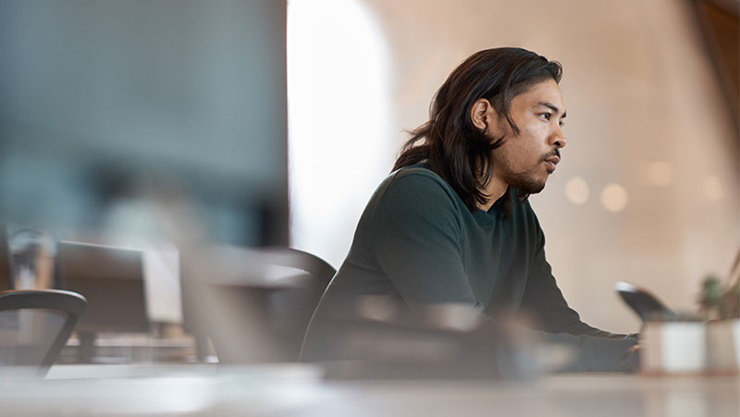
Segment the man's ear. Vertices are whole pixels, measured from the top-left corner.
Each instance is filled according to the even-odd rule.
[[[488,130],[490,124],[496,123],[497,113],[491,103],[486,98],[480,98],[473,103],[470,114],[471,121],[474,126],[484,132]]]

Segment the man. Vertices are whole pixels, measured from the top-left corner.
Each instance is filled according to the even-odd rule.
[[[325,293],[314,315],[304,347],[304,357],[311,359],[331,358],[342,353],[330,352],[330,339],[340,337],[334,325],[349,301],[360,295],[386,295],[400,298],[409,307],[442,303],[462,303],[476,306],[493,320],[512,315],[527,315],[535,328],[551,334],[568,335],[580,348],[589,349],[578,369],[618,370],[622,354],[637,342],[632,337],[610,334],[591,327],[581,321],[578,314],[568,306],[557,286],[544,252],[545,238],[535,215],[527,200],[529,195],[540,192],[560,161],[560,151],[566,144],[563,127],[566,111],[558,84],[563,70],[559,64],[527,50],[516,48],[496,48],[475,53],[453,71],[435,95],[428,122],[417,128],[403,148],[392,173],[375,192],[361,218],[349,254]]]

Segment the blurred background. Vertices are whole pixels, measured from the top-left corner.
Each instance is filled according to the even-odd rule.
[[[570,0],[561,2],[485,0],[346,0],[86,1],[0,0],[0,223],[5,222],[13,253],[21,252],[27,241],[74,239],[137,248],[160,254],[146,263],[170,269],[169,280],[156,297],[160,321],[182,321],[176,282],[177,244],[198,239],[238,247],[291,246],[318,255],[337,269],[348,251],[358,218],[376,186],[387,176],[407,131],[425,122],[432,95],[452,69],[476,50],[501,46],[523,46],[564,64],[562,90],[569,113],[563,161],[542,194],[530,197],[547,237],[546,253],[568,302],[592,325],[614,331],[635,332],[639,321],[619,301],[612,287],[622,279],[650,288],[673,308],[694,310],[701,280],[708,274],[726,275],[740,243],[740,140],[738,136],[738,2],[733,0]],[[188,201],[188,221],[156,214],[162,203]]]
[[[136,235],[149,227],[139,198],[163,183],[178,183],[178,193],[191,197],[213,240],[243,245],[287,244],[287,191],[285,56],[285,3],[268,1],[129,1],[4,1],[0,2],[0,50],[2,54],[0,89],[2,134],[0,168],[0,212],[12,223],[52,230],[62,238],[114,228],[110,233]]]

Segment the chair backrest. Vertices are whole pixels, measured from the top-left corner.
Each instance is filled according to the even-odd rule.
[[[291,268],[305,272],[309,279],[304,281],[304,285],[283,288],[270,292],[267,297],[266,303],[268,326],[275,332],[278,343],[284,346],[286,360],[298,360],[305,333],[314,311],[326,288],[336,272],[332,266],[322,259],[312,254],[291,248],[268,251],[270,257],[268,261],[274,265]]]
[[[44,376],[55,361],[73,330],[86,306],[85,297],[73,292],[60,290],[11,290],[0,292],[0,365],[13,366],[36,367],[38,376]]]
[[[258,251],[265,256],[266,261],[274,265],[289,267],[302,270],[312,275],[325,289],[337,271],[328,263],[319,257],[310,253],[300,250],[292,248],[273,248]]]
[[[208,290],[223,308],[220,317],[207,317],[208,332],[221,363],[242,363],[266,361],[297,361],[305,332],[316,305],[335,272],[333,267],[318,257],[303,251],[289,248],[271,248],[267,249],[245,250],[244,259],[255,264],[254,270],[261,271],[262,277],[240,280],[230,279],[220,282],[216,280],[208,286]],[[255,346],[254,338],[259,338],[273,347],[267,350]]]

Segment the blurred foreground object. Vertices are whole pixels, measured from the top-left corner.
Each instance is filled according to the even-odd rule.
[[[721,374],[733,374],[737,375],[740,371],[740,319],[724,320],[709,322],[707,326],[707,342],[708,350],[707,367],[710,372]]]
[[[11,231],[8,241],[14,289],[49,289],[57,287],[54,277],[54,240],[49,234],[28,228],[21,228]]]
[[[282,245],[288,242],[286,79],[286,2],[269,0],[231,1],[163,0],[90,3],[84,0],[2,0],[0,7],[0,104],[0,222],[46,232],[58,239],[75,239],[102,231],[107,211],[114,211],[118,205],[134,204],[129,185],[138,177],[154,176],[175,178],[190,194],[211,239],[241,245]],[[131,215],[128,227],[140,220]]]
[[[479,308],[466,304],[447,303],[409,306],[399,299],[383,295],[363,295],[344,299],[329,319],[311,323],[311,329],[303,346],[302,359],[319,363],[325,367],[330,378],[455,379],[483,379],[530,380],[546,372],[577,371],[619,371],[624,349],[635,342],[564,334],[553,334],[531,330],[520,317],[495,320],[482,314]]]
[[[652,321],[647,324],[641,335],[641,364],[643,372],[651,374],[682,373],[700,373],[706,371],[706,325],[701,322],[675,321]]]
[[[626,282],[619,282],[614,286],[622,299],[639,317],[643,323],[653,320],[667,320],[675,317],[675,314],[668,308],[654,295],[647,290]]]
[[[67,241],[61,241],[57,246],[58,281],[61,288],[79,293],[85,296],[88,302],[88,307],[80,319],[77,328],[77,334],[79,341],[77,360],[83,363],[89,363],[100,359],[95,347],[98,334],[127,333],[149,333],[151,329],[150,321],[147,314],[142,263],[142,255],[140,251],[109,246]]]
[[[30,228],[59,241],[80,241],[136,247],[166,242],[180,258],[158,264],[179,266],[151,279],[170,283],[180,277],[193,283],[222,276],[229,267],[199,255],[215,245],[272,246],[288,244],[286,37],[286,2],[269,0],[231,1],[164,0],[91,3],[85,0],[3,0],[0,5],[0,126],[0,221],[14,228]],[[79,257],[76,272],[66,263],[64,274],[87,282],[91,305],[98,311],[82,319],[88,331],[101,332],[91,328],[95,319],[146,329],[150,323],[144,319],[140,280],[114,277],[117,273],[141,277],[130,270],[141,267],[141,260],[131,260],[124,269],[100,251]],[[219,322],[219,301],[207,296],[196,297],[198,314]],[[263,324],[257,321],[258,312],[250,306],[241,306],[245,312],[238,322],[262,335]],[[156,317],[178,325],[179,302],[170,302]],[[122,288],[126,287],[118,299],[109,296]],[[80,345],[91,340],[81,332]]]
[[[710,371],[716,373],[727,373],[736,374],[740,373],[740,249],[736,256],[725,285],[717,283],[717,292],[718,298],[710,308],[714,308],[717,320],[708,321],[707,333],[708,353],[707,364]],[[705,293],[703,299],[707,298]]]
[[[334,268],[321,259],[309,253],[287,248],[274,248],[252,249],[232,247],[215,247],[201,251],[197,256],[204,264],[211,264],[211,271],[195,280],[188,280],[185,288],[186,306],[195,316],[195,334],[210,337],[221,363],[236,364],[263,362],[291,362],[297,360],[306,328],[319,299],[335,272]]]
[[[485,416],[528,417],[539,416],[570,417],[735,417],[739,415],[738,393],[740,389],[738,378],[718,377],[646,378],[633,375],[597,374],[548,376],[535,383],[516,381],[462,381],[322,380],[320,370],[308,365],[280,365],[214,368],[206,365],[167,366],[157,365],[118,366],[54,366],[45,381],[25,380],[3,386],[0,395],[3,415],[18,417],[67,416],[90,417],[191,417],[195,416],[222,417],[377,417],[470,417]]]
[[[34,369],[33,373],[43,377],[56,359],[76,325],[86,306],[86,299],[75,292],[55,290],[13,290],[0,292],[0,364],[6,372],[9,367],[28,367]]]
[[[651,374],[689,373],[740,374],[740,312],[738,308],[740,301],[740,252],[738,252],[725,285],[719,278],[711,275],[703,280],[699,300],[701,316],[692,317],[654,315],[649,317],[641,337],[642,363],[642,371]]]

